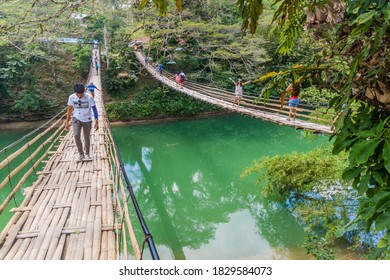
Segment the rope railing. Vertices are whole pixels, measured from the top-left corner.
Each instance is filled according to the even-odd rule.
[[[143,247],[141,252],[140,250],[134,234],[127,204],[129,197],[131,200],[135,211],[143,232],[144,234],[143,246],[147,242],[150,253],[153,260],[159,260],[159,255],[152,237],[137,201],[131,184],[126,172],[117,146],[114,139],[106,112],[103,107],[107,130],[109,130],[107,134],[111,143],[113,162],[116,167],[115,170],[116,186],[119,182],[121,197],[117,197],[117,205],[121,215],[120,219],[122,223],[121,229],[125,239],[126,231],[124,231],[123,221],[126,225],[127,229],[133,248],[134,255],[136,259],[142,259]],[[129,195],[126,199],[124,186],[125,185]]]

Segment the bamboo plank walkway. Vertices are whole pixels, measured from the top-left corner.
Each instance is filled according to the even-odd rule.
[[[73,260],[117,259],[115,231],[117,226],[114,217],[113,182],[110,178],[110,169],[107,145],[105,136],[106,130],[104,119],[100,116],[104,111],[101,91],[96,91],[95,96],[99,113],[99,131],[91,131],[91,149],[92,161],[76,162],[77,150],[74,142],[72,128],[62,139],[56,152],[52,154],[45,167],[19,207],[11,210],[14,214],[0,236],[0,260],[56,260],[60,259]],[[91,68],[90,80],[101,90],[100,76],[95,75],[95,70]]]
[[[187,81],[183,88],[178,87],[173,79],[165,74],[163,75],[156,74],[155,68],[149,64],[145,64],[145,56],[140,52],[135,50],[135,55],[138,60],[155,79],[157,79],[171,88],[197,99],[222,107],[226,109],[255,117],[281,125],[285,125],[294,127],[298,129],[303,129],[317,133],[332,134],[333,130],[331,126],[320,124],[297,118],[295,121],[287,120],[286,115],[282,115],[280,110],[273,108],[267,108],[264,106],[255,106],[259,108],[252,108],[244,106],[237,106],[233,104],[232,105],[233,95],[232,93],[231,98],[223,98],[221,94],[219,98],[215,93],[221,90],[197,85],[197,86],[193,83]],[[204,94],[208,91],[213,91],[214,95]],[[269,112],[271,110],[275,113]]]

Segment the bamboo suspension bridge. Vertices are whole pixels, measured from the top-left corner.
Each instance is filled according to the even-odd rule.
[[[1,151],[5,159],[0,162],[0,171],[9,169],[8,175],[0,184],[1,191],[7,184],[11,185],[10,192],[0,205],[0,214],[6,209],[27,178],[33,171],[38,178],[32,186],[24,189],[25,197],[23,201],[18,207],[9,210],[14,214],[0,235],[0,260],[57,260],[61,259],[72,260],[96,260],[142,258],[142,251],[135,235],[127,203],[130,197],[133,204],[145,237],[143,244],[148,244],[152,259],[159,258],[150,233],[143,218],[124,170],[112,136],[109,123],[106,116],[101,92],[95,92],[95,98],[99,114],[99,130],[91,132],[91,151],[93,156],[91,161],[76,161],[78,153],[74,143],[72,129],[64,135],[64,114],[47,128],[11,155],[7,155],[8,147]],[[38,140],[42,142],[22,163],[12,170],[10,167],[13,161],[32,147]],[[100,75],[95,75],[95,70],[91,68],[88,82],[92,82],[101,89]],[[11,179],[17,176],[19,172],[25,172],[22,177],[16,185],[11,184]],[[48,157],[42,172],[36,172],[37,166]],[[24,168],[35,161],[34,165],[26,171]],[[127,244],[132,244],[129,249]]]
[[[34,260],[57,259],[75,260],[138,259],[142,259],[144,246],[148,243],[151,259],[159,259],[152,237],[144,220],[126,174],[112,135],[109,122],[104,109],[102,92],[98,91],[95,95],[99,116],[99,129],[91,133],[91,145],[92,161],[77,161],[77,152],[72,130],[64,133],[64,110],[36,131],[36,136],[10,155],[10,151],[17,142],[0,151],[0,156],[5,157],[0,163],[0,173],[8,173],[0,183],[0,191],[9,185],[9,192],[5,197],[1,196],[0,214],[5,211],[13,213],[9,221],[0,234],[0,260]],[[232,105],[233,92],[212,87],[188,80],[183,88],[177,86],[171,74],[165,71],[161,74],[145,61],[143,54],[137,51],[136,56],[139,61],[154,77],[173,89],[209,103],[234,111],[279,124],[326,134],[332,133],[331,124],[335,116],[321,112],[312,107],[302,105],[295,121],[287,120],[288,111],[280,106],[278,101],[257,102],[254,96],[244,96],[239,106]],[[135,212],[144,235],[142,245],[137,241],[130,215],[131,210]],[[100,74],[95,74],[95,70],[91,67],[88,83],[92,82],[101,89]],[[24,200],[17,206],[11,209],[11,200],[16,204],[15,196],[23,186]],[[29,187],[24,187],[26,179],[34,172],[37,180]],[[135,209],[127,208],[130,198]],[[39,165],[44,165],[42,171],[36,171]],[[15,184],[11,182],[18,176],[20,180]],[[21,158],[22,163],[12,163]]]

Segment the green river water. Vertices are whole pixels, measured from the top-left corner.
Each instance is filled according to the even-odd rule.
[[[241,172],[254,161],[264,156],[280,155],[295,151],[302,152],[309,151],[322,144],[328,144],[328,137],[321,135],[308,137],[305,132],[240,115],[226,115],[212,118],[169,122],[155,124],[116,126],[112,128],[127,173],[133,186],[139,204],[157,247],[161,259],[310,259],[302,246],[304,235],[304,231],[282,202],[277,202],[261,197],[261,186],[257,184],[257,173],[240,179]],[[24,130],[2,130],[0,132],[0,148],[8,145],[28,132]],[[0,216],[0,230],[4,227],[11,215],[7,209]],[[133,217],[137,235],[142,242],[143,235],[139,228],[137,218]],[[10,209],[22,201],[23,195],[21,190],[16,197],[16,204],[11,202]],[[2,201],[9,191],[4,188],[0,193]],[[148,258],[147,247],[144,258]],[[26,187],[32,184],[28,181]]]
[[[322,144],[328,144],[328,137],[321,135],[309,137],[305,132],[240,115],[228,115],[212,118],[144,125],[113,127],[114,137],[119,148],[128,175],[135,191],[138,201],[158,249],[160,259],[310,259],[302,247],[304,235],[303,230],[282,202],[275,202],[261,196],[261,187],[256,183],[258,175],[254,174],[243,179],[239,177],[244,169],[263,156],[281,155],[294,151],[300,152],[309,151]]]

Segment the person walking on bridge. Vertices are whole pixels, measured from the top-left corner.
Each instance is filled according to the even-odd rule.
[[[178,87],[180,83],[180,75],[179,77],[180,72],[177,72],[174,76],[175,81],[176,85],[176,87]]]
[[[101,90],[97,88],[93,83],[94,82],[90,82],[89,86],[88,84],[86,88],[88,89],[89,94],[93,95],[91,96],[95,98],[94,93],[95,88],[96,90],[100,91]]]
[[[184,82],[187,78],[184,72],[183,71],[182,69],[181,72],[179,74],[179,83],[181,87],[182,88],[183,88]]]
[[[68,101],[68,105],[66,118],[65,125],[65,130],[69,131],[70,120],[72,117],[72,124],[75,142],[79,154],[78,161],[87,160],[91,160],[90,151],[90,134],[92,127],[92,116],[91,109],[93,112],[95,121],[94,126],[95,130],[99,129],[98,128],[98,113],[95,101],[93,97],[89,94],[84,92],[84,84],[75,84],[74,89],[74,93],[69,96]],[[81,137],[81,131],[83,131],[84,140],[85,144],[84,149],[82,144]]]
[[[233,103],[233,105],[237,104],[239,107],[241,99],[243,95],[243,86],[251,82],[251,80],[247,81],[248,82],[243,83],[241,79],[238,79],[238,80],[236,83],[233,79],[229,78],[235,85],[235,97]]]
[[[99,65],[97,61],[95,63],[96,75],[98,75],[98,73]]]
[[[162,63],[158,62],[156,62],[155,67],[155,75],[159,74],[162,75],[163,70],[163,66]]]
[[[287,88],[286,90],[289,94],[290,95],[289,100],[289,108],[290,106],[289,116],[287,120],[289,120],[293,119],[294,121],[296,120],[297,108],[300,102],[299,96],[300,90],[299,82],[295,84],[290,84]]]

